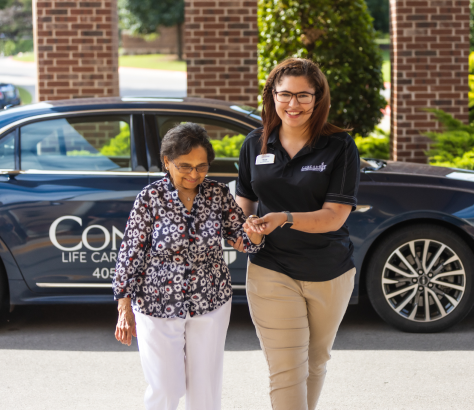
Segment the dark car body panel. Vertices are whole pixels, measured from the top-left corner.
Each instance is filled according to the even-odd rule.
[[[108,98],[47,102],[7,110],[0,114],[0,139],[12,131],[31,123],[53,119],[110,114],[130,115],[131,129],[131,170],[126,172],[75,172],[23,171],[19,169],[19,151],[20,131],[16,131],[17,159],[15,169],[0,171],[0,257],[8,277],[11,304],[42,303],[92,303],[113,301],[110,285],[114,264],[113,257],[118,251],[126,221],[136,195],[146,185],[162,177],[159,153],[161,137],[160,126],[167,121],[199,118],[229,124],[240,133],[246,133],[262,125],[253,109],[219,101],[187,98],[183,99],[161,99]],[[361,170],[361,179],[358,197],[358,209],[351,214],[347,222],[354,245],[354,260],[358,271],[351,303],[356,303],[360,292],[359,286],[366,262],[378,241],[398,226],[425,221],[442,224],[462,234],[471,246],[474,236],[474,181],[447,178],[447,174],[458,173],[474,180],[474,172],[433,167],[425,165],[379,161],[377,168],[366,167]],[[246,254],[239,254],[224,243],[225,256],[230,264],[236,301],[245,302]],[[208,177],[229,184],[234,191],[237,172],[235,159],[218,159],[211,167]]]
[[[16,106],[21,104],[21,100],[18,89],[14,85],[10,84],[0,83],[0,109],[11,106]]]

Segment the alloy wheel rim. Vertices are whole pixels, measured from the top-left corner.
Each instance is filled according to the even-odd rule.
[[[384,265],[381,284],[384,296],[389,306],[400,316],[411,321],[420,322],[432,322],[443,318],[452,313],[459,304],[465,292],[466,282],[466,274],[460,257],[450,248],[441,242],[427,239],[418,239],[406,243],[397,248],[389,257]]]

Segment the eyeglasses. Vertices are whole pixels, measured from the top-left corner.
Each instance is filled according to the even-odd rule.
[[[210,167],[210,165],[209,164],[205,164],[199,165],[195,167],[187,166],[178,166],[173,162],[171,161],[178,171],[185,174],[190,174],[194,168],[199,173],[207,173]]]
[[[290,102],[293,96],[295,96],[297,100],[300,104],[307,104],[312,102],[315,94],[312,94],[307,92],[293,93],[286,91],[282,91],[278,92],[275,90],[273,90],[274,93],[278,102],[286,103]]]

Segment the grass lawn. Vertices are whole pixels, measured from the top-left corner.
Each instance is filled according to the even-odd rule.
[[[17,61],[30,62],[34,62],[35,60],[35,56],[33,52],[29,52],[27,53],[22,53],[22,55],[20,56],[18,55],[13,57],[13,59]]]
[[[19,91],[21,100],[22,101],[22,105],[29,104],[32,102],[32,97],[30,93],[25,89],[21,87],[17,86],[16,86]]]
[[[186,72],[186,63],[183,61],[177,61],[174,56],[162,54],[149,54],[145,55],[127,55],[119,56],[119,67],[143,68],[176,71]],[[20,56],[14,56],[13,59],[17,61],[31,62],[35,62],[34,53],[24,53]]]
[[[177,61],[173,56],[161,54],[149,54],[145,55],[127,55],[119,56],[119,67],[127,67],[140,68],[155,69],[175,71],[186,71],[186,63],[183,61]]]
[[[162,54],[149,54],[147,55],[129,55],[119,56],[119,67],[125,67],[140,68],[157,69],[175,71],[186,71],[186,63],[183,61],[178,61],[172,58],[171,56]],[[383,62],[382,69],[384,82],[390,82],[390,50],[382,50]],[[18,61],[34,62],[34,53],[23,53],[23,56],[15,56],[14,59]]]
[[[390,82],[390,72],[391,68],[390,63],[390,51],[388,50],[382,50],[383,62],[382,69],[383,77],[383,81],[386,82]]]

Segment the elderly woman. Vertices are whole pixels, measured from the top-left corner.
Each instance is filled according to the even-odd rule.
[[[113,286],[115,298],[118,302],[119,317],[115,337],[124,344],[131,344],[132,335],[137,336],[142,366],[148,386],[145,395],[145,409],[164,410],[176,410],[180,397],[186,394],[186,410],[220,410],[224,346],[230,316],[232,293],[230,273],[223,259],[222,238],[242,243],[250,254],[256,252],[263,246],[263,236],[257,233],[249,233],[250,239],[244,231],[245,216],[226,185],[204,178],[215,155],[205,130],[194,123],[184,123],[168,131],[162,142],[161,160],[168,173],[164,178],[145,187],[137,197],[129,217],[117,262]]]

